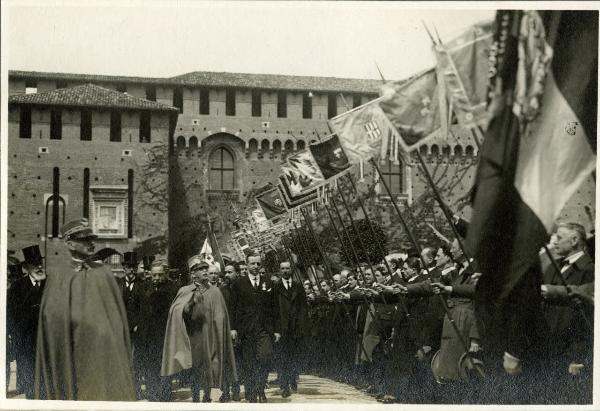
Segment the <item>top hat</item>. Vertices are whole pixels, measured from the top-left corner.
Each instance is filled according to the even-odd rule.
[[[32,265],[41,265],[43,262],[43,258],[40,251],[39,245],[33,245],[22,249],[22,254],[23,252],[24,259],[23,263],[27,265],[27,264]]]
[[[61,236],[66,240],[74,239],[97,238],[97,237],[89,226],[88,220],[85,218],[80,218],[75,220],[74,220],[67,223],[62,226],[60,232]]]
[[[197,267],[200,268],[208,268],[209,264],[205,261],[198,255],[197,255],[190,257],[188,260],[188,267],[190,270]]]
[[[143,256],[142,260],[143,264],[144,270],[149,271],[151,270],[151,266],[153,261],[155,260],[155,256],[153,255],[146,255],[148,256]]]
[[[122,263],[123,266],[132,267],[137,267],[138,264],[137,253],[134,251],[130,252],[126,252],[123,254]]]

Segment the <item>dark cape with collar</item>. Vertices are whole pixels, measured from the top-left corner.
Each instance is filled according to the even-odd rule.
[[[229,317],[225,301],[221,292],[217,287],[211,286],[202,294],[202,301],[194,305],[187,322],[184,313],[185,306],[193,296],[195,285],[183,286],[177,294],[169,312],[163,351],[161,375],[168,376],[193,367],[201,369],[205,379],[204,384],[219,389],[224,380],[233,381],[237,380],[235,361],[230,333]]]
[[[41,304],[37,340],[35,383],[35,397],[41,399],[67,400],[136,401],[132,367],[132,360],[127,320],[120,290],[110,270],[100,263],[90,263],[90,268],[77,271],[70,265],[49,268],[45,290]]]

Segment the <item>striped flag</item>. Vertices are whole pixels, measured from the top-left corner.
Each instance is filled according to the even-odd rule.
[[[483,324],[491,324],[482,331],[493,334],[490,341],[503,341],[504,347],[512,347],[517,358],[526,341],[509,341],[527,334],[539,301],[538,252],[548,238],[565,203],[595,168],[596,156],[598,12],[594,11],[566,11],[548,12],[526,11],[498,11],[495,23],[496,77],[492,79],[494,95],[488,109],[493,114],[481,151],[472,221],[468,231],[467,245],[479,262],[483,275],[478,283],[476,303],[477,314]],[[511,308],[510,301],[520,301]]]

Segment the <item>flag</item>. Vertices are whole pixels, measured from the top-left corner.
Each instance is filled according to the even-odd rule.
[[[489,342],[499,340],[509,347],[521,347],[525,343],[505,340],[527,333],[540,300],[538,251],[547,240],[562,208],[583,180],[594,170],[596,157],[598,13],[594,11],[539,12],[535,11],[498,11],[496,18],[495,48],[499,51],[492,84],[494,95],[488,109],[493,114],[480,154],[473,217],[467,233],[467,246],[480,265],[483,274],[477,286],[476,312],[484,326],[484,334],[493,334]]]
[[[418,74],[407,80],[385,83],[381,89],[382,98],[380,104],[381,108],[391,123],[398,130],[400,137],[400,145],[404,151],[412,151],[427,141],[434,131],[441,127],[436,70],[432,68]]]
[[[217,265],[219,264],[215,261],[208,237],[207,237],[204,242],[201,250],[200,253],[201,258],[207,263],[212,266]]]
[[[263,211],[260,207],[255,207],[250,209],[249,214],[250,212],[251,222],[254,230],[260,233],[264,232],[268,230],[270,226],[270,224],[265,215]]]
[[[325,182],[325,180],[314,158],[309,150],[305,149],[294,154],[288,157],[286,162],[281,164],[281,169],[290,191],[290,195],[294,197],[308,192]]]
[[[461,125],[471,128],[478,126],[484,126],[487,122],[487,113],[486,109],[487,97],[487,89],[490,70],[489,59],[492,43],[492,21],[471,26],[459,36],[447,43],[439,44],[434,47],[437,63],[438,77],[441,81],[440,86],[445,89],[447,97],[451,102],[451,107]]]
[[[256,200],[260,208],[262,209],[265,216],[269,220],[286,215],[287,211],[281,192],[276,188],[274,188],[261,194],[256,196]]]
[[[321,142],[310,145],[309,149],[322,174],[325,179],[329,179],[333,177],[338,176],[349,170],[351,166],[345,153],[340,143],[338,136],[334,134],[325,140]]]
[[[329,124],[331,130],[339,136],[339,140],[350,163],[355,164],[363,162],[373,158],[377,159],[386,157],[389,147],[395,147],[394,143],[398,141],[400,136],[388,119],[380,106],[381,97],[330,119]]]
[[[288,179],[282,175],[278,177],[279,181],[278,187],[281,193],[285,203],[286,207],[291,210],[300,206],[306,205],[318,200],[316,188],[310,191],[303,194],[297,195],[292,195],[292,191],[288,183]]]

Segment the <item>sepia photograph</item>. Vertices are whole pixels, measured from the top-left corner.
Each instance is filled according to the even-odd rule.
[[[594,383],[596,146],[598,115],[598,2],[176,1],[5,1],[1,5],[0,264],[3,278],[0,293],[4,393],[0,394],[0,409],[261,409],[273,404],[286,409],[388,407],[400,409],[504,405],[589,409],[599,405]]]

